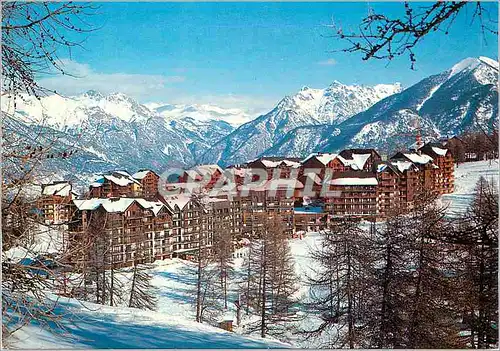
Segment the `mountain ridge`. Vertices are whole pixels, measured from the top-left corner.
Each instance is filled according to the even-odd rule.
[[[134,169],[149,168],[159,171],[168,166],[188,167],[202,163],[218,163],[223,166],[246,161],[261,156],[276,156],[303,157],[314,151],[335,151],[347,147],[367,147],[384,148],[390,146],[412,144],[417,120],[424,135],[435,137],[458,134],[465,130],[493,125],[498,114],[498,62],[486,57],[464,59],[447,70],[425,78],[404,90],[399,83],[368,86],[346,85],[334,80],[327,88],[319,89],[304,86],[295,94],[285,96],[268,112],[240,125],[226,121],[234,116],[244,117],[245,111],[203,104],[182,105],[164,104],[141,104],[123,93],[103,94],[92,90],[73,97],[54,95],[42,98],[41,103],[33,97],[24,97],[16,100],[15,109],[12,99],[2,97],[2,110],[13,113],[19,124],[17,128],[27,133],[41,126],[65,139],[66,144],[77,143],[81,154],[70,166],[59,164],[70,175],[79,168],[86,174],[113,167]]]

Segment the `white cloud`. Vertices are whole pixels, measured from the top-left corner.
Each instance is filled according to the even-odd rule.
[[[38,82],[44,87],[56,91],[64,95],[77,95],[89,90],[96,90],[105,94],[116,92],[121,92],[131,96],[139,100],[145,99],[152,95],[161,96],[172,92],[174,83],[180,83],[185,81],[185,77],[180,75],[167,76],[163,75],[132,74],[124,73],[103,73],[94,71],[89,65],[66,59],[60,60],[65,74],[58,74],[54,76],[41,78]]]
[[[323,65],[336,65],[337,63],[337,61],[335,59],[331,58],[323,61],[318,62],[318,64]]]

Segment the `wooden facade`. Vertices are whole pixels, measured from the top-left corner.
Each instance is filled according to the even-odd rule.
[[[141,170],[136,173],[132,175],[133,178],[140,182],[142,190],[142,197],[146,199],[153,199],[157,198],[158,192],[159,192],[158,187],[160,176],[151,170]]]
[[[439,195],[452,193],[454,190],[454,157],[449,149],[444,149],[441,144],[429,143],[423,146],[419,151],[433,158],[435,164],[439,170],[434,172],[434,177],[433,188],[437,193]]]
[[[76,196],[72,189],[72,185],[70,182],[60,181],[42,185],[41,193],[36,202],[38,213],[42,218],[43,222],[47,224],[64,224],[70,221],[76,209],[72,201]]]
[[[141,199],[121,198],[111,198],[98,201],[94,199],[88,200],[76,200],[75,204],[78,209],[69,228],[71,241],[76,242],[84,240],[95,243],[96,237],[101,238],[104,248],[104,260],[108,266],[116,268],[130,266],[139,263],[149,263],[159,259],[172,258],[172,214],[168,207],[159,203],[152,203]]]
[[[105,174],[90,185],[88,195],[87,193],[87,198],[91,198],[134,197],[142,197],[142,191],[143,191],[141,183],[132,177],[131,175],[124,171],[116,171]]]
[[[92,214],[102,213],[107,217],[105,230],[111,244],[109,263],[115,266],[126,266],[135,263],[175,257],[190,259],[196,256],[200,247],[205,248],[209,254],[218,228],[229,228],[233,242],[238,242],[245,238],[254,238],[264,231],[265,222],[271,215],[279,216],[282,220],[287,233],[291,238],[296,231],[322,230],[328,221],[347,216],[371,220],[384,218],[393,209],[412,208],[416,195],[423,190],[430,190],[436,194],[452,193],[454,163],[452,154],[441,146],[428,144],[416,152],[399,152],[387,161],[382,161],[380,156],[374,149],[356,149],[344,150],[337,154],[312,154],[300,164],[295,159],[263,158],[230,169],[235,182],[234,189],[228,184],[225,190],[214,195],[205,203],[200,202],[202,197],[192,197],[186,193],[164,198],[158,194],[158,174],[145,169],[130,176],[127,172],[119,171],[103,175],[100,180],[91,185],[87,200],[68,201],[79,209],[76,214],[70,212],[58,214],[57,219],[73,219],[72,232],[78,237],[93,218]],[[313,213],[301,210],[307,169],[318,169],[313,182],[316,195],[309,199],[323,203],[321,211]],[[211,189],[225,173],[215,165],[201,165],[183,175],[209,179],[207,187]],[[253,169],[265,169],[268,178],[261,185],[247,188],[243,181]],[[55,221],[57,217],[51,216],[50,207],[63,200],[53,194],[40,199],[40,208],[48,220]],[[320,194],[327,180],[326,188],[331,192],[328,196]],[[277,170],[281,171],[279,179],[272,179]],[[295,173],[299,174],[298,180],[291,176]]]
[[[378,213],[377,208],[377,192],[378,182],[374,173],[351,173],[339,174],[338,176],[330,181],[329,191],[338,192],[338,195],[325,198],[325,211],[329,213],[331,219],[348,216],[367,219],[376,217]]]

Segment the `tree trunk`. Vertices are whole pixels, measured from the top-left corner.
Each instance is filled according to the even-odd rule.
[[[266,264],[265,259],[264,257],[263,268],[263,272],[262,281],[261,279],[262,284],[261,291],[262,291],[261,312],[261,337],[265,339],[266,319]]]
[[[347,312],[348,324],[348,338],[349,348],[354,349],[354,331],[353,300],[353,296],[351,283],[351,254],[348,248],[347,255],[347,274],[346,278],[347,282],[347,286],[348,308]]]
[[[199,241],[198,258],[197,280],[197,287],[196,308],[196,321],[200,323],[202,322],[201,319],[201,290],[202,268],[201,247],[201,241]]]
[[[135,263],[134,265],[133,275],[132,282],[131,291],[129,301],[129,307],[133,306],[132,305],[132,301],[134,294],[136,278],[137,269],[137,265]]]
[[[111,274],[110,291],[110,306],[113,306],[114,304],[114,270],[115,269],[111,268]]]
[[[390,332],[388,329],[390,324],[388,320],[387,316],[389,281],[390,272],[392,271],[392,253],[391,251],[392,247],[389,243],[386,250],[386,266],[384,271],[383,280],[383,290],[382,299],[381,314],[380,339],[378,347],[381,348],[390,347],[387,343],[387,337]],[[393,347],[395,345],[390,345]]]
[[[251,247],[248,247],[248,258],[247,277],[246,297],[246,315],[250,314],[249,313],[249,308],[250,292],[250,288],[251,268]]]
[[[421,242],[419,250],[419,259],[417,271],[418,271],[418,276],[415,289],[415,293],[413,301],[413,311],[412,316],[410,321],[409,336],[409,347],[414,348],[418,347],[418,341],[416,338],[416,328],[418,324],[418,316],[421,297],[422,281],[422,268],[424,263],[423,250],[424,240],[425,239],[421,238]]]

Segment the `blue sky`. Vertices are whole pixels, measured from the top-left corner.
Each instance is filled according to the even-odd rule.
[[[400,82],[407,87],[425,77],[448,69],[463,58],[474,56],[487,56],[497,59],[497,37],[489,35],[485,44],[478,25],[469,26],[471,13],[459,15],[448,36],[438,32],[426,37],[417,50],[417,71],[410,70],[408,58],[400,58],[388,65],[385,61],[362,62],[360,54],[350,54],[334,51],[342,48],[346,44],[331,37],[332,31],[328,26],[334,22],[345,27],[356,26],[367,12],[369,3],[338,2],[332,3],[192,3],[122,3],[110,2],[100,4],[100,8],[91,21],[101,28],[89,35],[84,45],[86,49],[72,51],[71,61],[61,52],[68,69],[82,77],[77,80],[66,77],[48,77],[47,83],[57,86],[64,93],[73,94],[93,88],[105,92],[122,91],[133,96],[142,102],[193,103],[197,102],[218,104],[224,107],[238,107],[253,110],[270,109],[283,95],[292,94],[304,86],[323,88],[335,80],[348,84],[371,84]],[[388,15],[401,14],[402,3],[371,3],[372,8]],[[496,3],[490,3],[493,16],[497,14]]]

